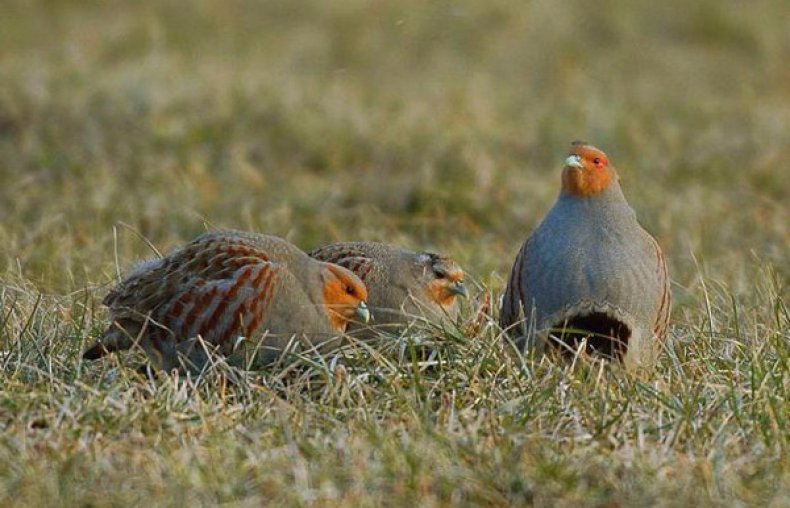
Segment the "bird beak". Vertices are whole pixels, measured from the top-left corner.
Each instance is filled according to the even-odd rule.
[[[583,169],[583,165],[581,161],[581,157],[578,155],[571,155],[566,158],[564,163],[566,168],[574,168]]]
[[[355,317],[360,321],[364,323],[368,323],[370,319],[370,313],[368,308],[365,302],[361,301],[358,305],[355,310]]]
[[[469,293],[465,285],[461,282],[455,282],[449,286],[449,289],[452,294],[464,297],[465,298],[469,298]]]

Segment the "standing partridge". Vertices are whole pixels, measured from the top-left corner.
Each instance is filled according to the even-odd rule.
[[[464,283],[464,272],[455,262],[447,257],[427,252],[413,252],[385,244],[372,242],[348,242],[327,245],[311,251],[308,255],[319,260],[338,264],[352,271],[366,283],[369,297],[368,301],[376,328],[390,329],[406,323],[415,316],[430,315],[434,317],[448,317],[454,320],[458,313],[457,296],[469,296]],[[361,330],[359,325],[353,325],[359,337],[370,337],[375,334],[371,328]]]
[[[543,351],[548,343],[574,351],[586,337],[588,351],[595,351],[606,357],[622,360],[627,366],[650,365],[657,355],[660,341],[665,337],[670,313],[670,295],[667,269],[663,253],[656,241],[639,225],[620,188],[616,171],[602,151],[584,142],[573,142],[565,162],[562,177],[562,189],[557,201],[537,228],[523,245],[515,261],[503,300],[500,324],[523,347],[526,342]]]
[[[225,355],[231,354],[241,339],[259,340],[261,362],[265,364],[276,357],[294,336],[310,344],[324,343],[344,332],[351,321],[358,320],[366,322],[369,316],[365,301],[367,293],[364,283],[350,271],[334,264],[318,262],[282,238],[236,231],[219,231],[205,234],[163,258],[143,263],[107,295],[103,302],[110,310],[112,323],[101,338],[83,354],[85,359],[95,359],[111,351],[126,349],[138,342],[155,363],[165,370],[178,367],[184,356],[197,369],[206,361],[206,344]]]

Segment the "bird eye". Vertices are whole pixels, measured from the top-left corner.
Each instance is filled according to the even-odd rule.
[[[597,166],[601,166],[602,164],[602,159],[597,157],[592,160],[593,164]]]
[[[346,293],[350,295],[354,295],[355,291],[353,287],[351,286],[346,286]]]
[[[434,273],[437,279],[444,279],[447,275],[447,273],[442,270],[438,269],[436,269],[435,268]]]

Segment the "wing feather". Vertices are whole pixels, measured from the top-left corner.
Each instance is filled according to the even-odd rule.
[[[209,342],[225,341],[236,333],[252,330],[248,323],[261,323],[277,292],[279,275],[286,268],[283,264],[270,261],[263,247],[244,237],[208,234],[202,236],[165,258],[143,263],[105,297],[104,303],[110,310],[112,323],[98,341],[83,354],[84,358],[97,358],[110,351],[130,348],[136,338],[149,339],[155,346],[166,338],[182,341],[200,335]]]
[[[653,332],[658,339],[663,339],[666,335],[669,323],[671,304],[671,296],[669,276],[665,257],[662,250],[656,241],[653,240],[655,251],[657,265],[656,269],[661,289],[661,295],[655,323],[654,322]]]
[[[375,262],[368,254],[352,245],[346,244],[333,244],[318,248],[310,252],[309,256],[318,260],[339,265],[353,272],[364,282],[373,273]]]
[[[524,295],[523,290],[524,272],[530,244],[528,239],[522,246],[518,253],[513,265],[503,298],[502,309],[500,315],[500,326],[512,336],[518,335],[522,330],[522,326],[515,326],[523,320],[523,303]]]

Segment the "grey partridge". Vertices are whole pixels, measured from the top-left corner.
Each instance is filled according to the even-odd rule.
[[[531,344],[541,351],[551,344],[567,350],[575,350],[585,338],[588,351],[596,351],[606,357],[620,359],[628,366],[651,365],[667,332],[670,310],[669,280],[664,255],[656,240],[641,227],[621,190],[616,171],[603,151],[583,142],[574,142],[565,160],[560,195],[546,216],[523,245],[515,260],[502,303],[500,324],[520,345]]]
[[[338,264],[352,271],[364,281],[368,290],[368,301],[375,329],[392,330],[418,316],[455,319],[458,312],[457,296],[468,297],[468,292],[464,284],[464,273],[458,264],[448,257],[428,252],[414,252],[386,244],[374,242],[344,242],[327,245],[311,251],[309,255],[315,259]],[[369,337],[375,335],[375,331],[369,327],[362,328],[358,323],[350,327],[358,337]]]
[[[206,344],[225,355],[231,354],[241,339],[261,341],[263,364],[275,358],[294,336],[313,345],[323,343],[343,333],[351,321],[358,320],[366,322],[369,316],[365,301],[367,293],[364,283],[350,271],[339,266],[314,260],[289,242],[277,237],[237,231],[218,231],[205,234],[163,258],[142,263],[106,296],[103,303],[109,308],[112,322],[101,338],[83,353],[85,359],[95,359],[109,352],[126,349],[138,342],[154,362],[163,369],[178,368],[185,358],[195,367],[200,368],[206,359]]]

